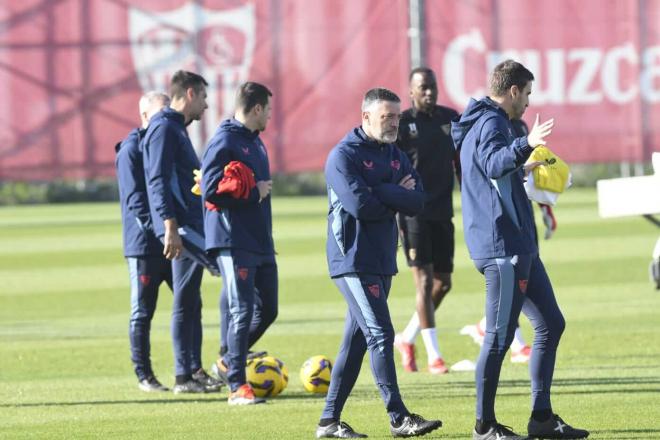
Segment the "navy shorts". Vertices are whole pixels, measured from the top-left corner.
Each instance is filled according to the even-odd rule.
[[[452,273],[454,265],[453,261],[455,248],[454,233],[454,226],[452,220],[426,220],[413,217],[401,217],[399,223],[401,234],[402,243],[408,266],[413,267],[419,267],[432,264],[435,273]]]

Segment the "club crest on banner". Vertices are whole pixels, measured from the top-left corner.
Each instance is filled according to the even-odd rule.
[[[130,6],[128,24],[132,58],[140,85],[143,91],[155,90],[167,92],[171,76],[179,69],[192,71],[203,76],[209,82],[207,103],[209,107],[204,114],[201,123],[194,123],[187,129],[192,142],[199,155],[203,150],[207,140],[212,135],[220,121],[230,115],[233,109],[234,93],[239,84],[247,80],[252,63],[256,39],[256,20],[254,4],[247,4],[235,8],[218,10],[206,8],[191,1],[179,8],[161,12],[148,11]]]

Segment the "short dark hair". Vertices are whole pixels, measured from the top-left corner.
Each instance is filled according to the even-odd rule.
[[[510,88],[515,85],[519,87],[521,90],[526,86],[528,82],[534,80],[534,76],[531,71],[530,71],[521,64],[513,60],[509,59],[497,64],[491,73],[490,82],[490,91],[493,96],[504,96]]]
[[[415,74],[426,74],[435,77],[435,73],[431,68],[422,66],[420,66],[411,70],[410,74],[409,75],[409,82],[411,82]]]
[[[200,75],[189,71],[179,70],[173,74],[170,84],[170,95],[172,99],[181,98],[185,96],[187,89],[192,87],[196,93],[199,93],[203,87],[208,86],[208,82]]]
[[[239,88],[236,95],[236,109],[246,113],[250,112],[257,104],[259,104],[265,107],[273,94],[265,85],[255,82],[244,82]]]
[[[366,111],[374,102],[379,101],[383,101],[399,103],[401,102],[400,98],[393,92],[385,88],[373,88],[368,91],[365,95],[361,107],[362,111]]]

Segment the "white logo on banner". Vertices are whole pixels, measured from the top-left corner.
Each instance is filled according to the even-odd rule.
[[[221,120],[231,115],[233,111],[234,93],[239,84],[247,80],[254,53],[256,22],[254,5],[248,4],[237,8],[222,10],[206,9],[196,3],[188,3],[180,8],[164,12],[145,11],[131,7],[129,11],[129,34],[133,61],[140,84],[143,91],[155,90],[167,92],[171,75],[179,69],[192,71],[203,76],[209,83],[207,100],[209,107],[204,114],[201,124],[194,123],[187,129],[193,144],[199,155]]]
[[[483,57],[477,67],[485,66],[484,85],[487,75],[497,63],[509,58],[517,60],[530,69],[535,77],[532,100],[535,105],[556,104],[586,105],[599,104],[608,101],[617,104],[626,104],[639,98],[652,103],[660,101],[660,89],[658,81],[660,77],[660,46],[647,46],[641,51],[631,42],[623,42],[613,47],[582,47],[538,49],[507,49],[500,51],[490,51],[480,30],[474,29],[458,35],[448,43],[444,56],[442,73],[447,93],[455,105],[464,106],[470,96],[481,97],[487,93],[485,88],[479,87],[468,90],[465,79],[470,71],[475,69],[473,57]]]

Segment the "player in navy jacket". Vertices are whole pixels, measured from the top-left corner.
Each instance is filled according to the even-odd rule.
[[[159,288],[164,280],[172,289],[172,264],[163,254],[163,246],[153,230],[144,175],[143,155],[139,146],[152,115],[163,109],[171,101],[167,95],[156,92],[148,92],[140,100],[140,114],[142,121],[142,128],[132,130],[124,141],[116,146],[117,155],[116,164],[121,207],[124,245],[124,253],[128,263],[131,289],[131,318],[129,332],[132,358],[139,381],[139,388],[145,391],[165,391],[168,389],[158,382],[153,373],[150,361],[150,323],[155,311]],[[202,333],[200,309],[194,322],[193,339],[193,364],[194,378],[203,384],[207,391],[218,391],[221,385],[205,373],[202,367],[201,355]]]
[[[214,208],[205,210],[206,249],[215,255],[222,274],[223,286],[221,302],[227,301],[229,312],[229,323],[226,336],[227,352],[216,363],[216,368],[223,369],[217,363],[226,364],[228,381],[231,391],[228,402],[233,405],[246,405],[264,402],[261,398],[256,398],[246,379],[245,368],[248,349],[262,335],[277,316],[278,290],[278,278],[272,234],[272,221],[270,192],[272,186],[267,151],[258,134],[266,128],[271,112],[270,98],[272,94],[264,85],[253,82],[246,82],[237,90],[235,118],[223,121],[209,143],[202,161],[202,184],[204,200]],[[253,172],[256,185],[250,192],[247,198],[237,198],[225,193],[218,194],[218,186],[224,175],[225,166],[233,161],[241,162]]]
[[[218,183],[224,175],[224,168],[230,161],[240,161],[254,172],[255,181],[271,182],[268,157],[265,147],[259,136],[259,130],[253,131],[234,118],[223,121],[212,137],[202,159],[204,199],[221,209],[215,211],[206,209],[204,219],[207,249],[237,248],[260,254],[274,254],[272,234],[272,218],[270,198],[260,199],[259,184],[253,188],[247,199],[238,199],[226,194],[217,194]]]
[[[139,388],[145,391],[168,391],[157,379],[151,367],[150,354],[150,324],[155,311],[159,287],[163,281],[171,286],[171,264],[163,255],[163,247],[153,231],[146,190],[142,154],[139,148],[139,143],[143,136],[151,116],[169,104],[169,97],[163,93],[149,92],[140,99],[139,105],[142,127],[133,129],[124,140],[116,145],[116,166],[122,218],[124,252],[129,268],[131,295],[131,314],[129,330],[131,357],[139,383]]]
[[[390,429],[394,436],[411,436],[422,435],[441,426],[440,420],[427,420],[407,410],[399,393],[393,355],[394,332],[387,303],[392,277],[397,272],[396,257],[398,238],[396,212],[414,216],[423,209],[424,195],[419,177],[407,158],[395,145],[400,117],[400,99],[388,89],[376,88],[366,92],[362,106],[362,125],[350,131],[329,154],[325,168],[329,201],[327,255],[330,274],[349,306],[343,339],[334,366],[324,409],[316,431],[317,438],[365,437],[340,420],[341,412],[358,376],[364,355],[369,349],[373,374],[391,421]]]
[[[511,362],[518,363],[524,363],[528,362],[531,354],[531,347],[526,343],[522,332],[519,326],[517,326],[514,334],[514,338],[510,347]],[[461,334],[470,335],[478,345],[483,345],[484,332],[486,325],[485,315],[476,325],[467,325],[461,330]],[[546,228],[545,233],[545,239],[549,239],[553,234],[557,224],[550,206],[538,203],[543,217],[543,222]],[[529,129],[526,123],[521,119],[510,119],[515,138],[526,137],[529,133]],[[535,241],[538,247],[538,231],[535,227]],[[531,169],[532,164],[528,165],[526,163],[525,168]],[[536,226],[533,220],[532,225]]]
[[[155,232],[164,244],[163,254],[172,261],[173,289],[174,296],[171,325],[174,353],[176,382],[173,391],[177,393],[204,392],[206,388],[204,382],[212,381],[201,367],[196,371],[195,358],[196,324],[201,318],[201,305],[200,290],[203,268],[183,252],[183,244],[178,227],[186,227],[203,237],[203,224],[201,199],[190,191],[195,184],[193,170],[198,169],[200,165],[186,130],[187,123],[200,119],[206,108],[206,81],[200,76],[191,72],[179,71],[172,76],[170,88],[172,105],[153,116],[142,143],[147,191],[151,215]]]
[[[186,130],[186,126],[190,122],[182,112],[169,107],[154,115],[145,136],[143,144],[149,198],[151,213],[154,220],[154,228],[157,235],[166,238],[165,247],[169,257],[176,258],[182,251],[182,245],[176,240],[178,228],[169,227],[175,221],[178,226],[189,226],[198,231],[203,232],[203,223],[201,199],[189,190],[195,185],[193,170],[201,167]]]
[[[516,137],[509,119],[520,119],[529,103],[533,74],[518,62],[507,60],[497,65],[492,73],[490,86],[491,96],[476,100],[472,99],[460,119],[452,124],[452,138],[460,152],[462,175],[462,205],[465,238],[470,255],[476,267],[486,277],[486,333],[475,371],[477,396],[474,440],[524,439],[496,421],[494,406],[502,361],[512,341],[521,307],[536,329],[530,364],[530,373],[532,385],[532,412],[528,425],[528,436],[547,438],[583,438],[589,432],[571,427],[552,411],[550,392],[557,347],[566,323],[556,301],[551,284],[539,256],[535,238],[532,209],[523,185],[524,172],[523,166],[536,145],[541,145],[552,130],[553,119],[540,124],[539,117],[527,137]]]

